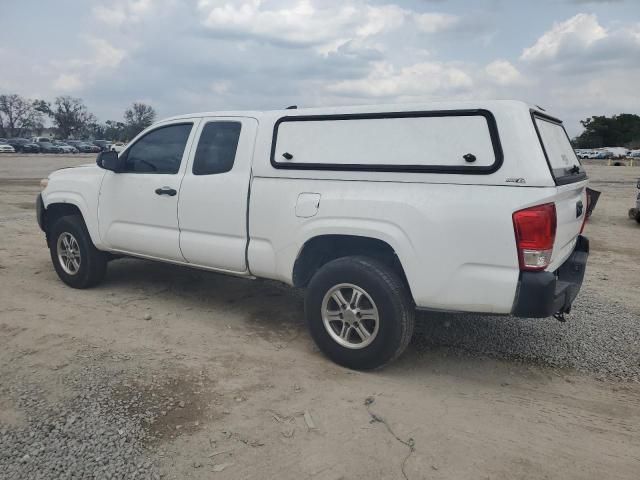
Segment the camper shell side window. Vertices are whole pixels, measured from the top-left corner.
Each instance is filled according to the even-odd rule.
[[[360,114],[286,116],[279,119],[274,126],[270,160],[273,167],[280,169],[371,171],[482,174],[495,173],[503,163],[503,154],[495,118],[490,111],[481,109],[468,110],[422,111]]]

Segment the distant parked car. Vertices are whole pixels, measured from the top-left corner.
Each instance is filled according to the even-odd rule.
[[[39,147],[41,153],[62,153],[62,149],[58,146],[54,145],[48,138],[44,137],[36,137],[36,142]]]
[[[592,159],[597,158],[598,152],[590,150],[576,150],[576,155],[581,159]]]
[[[98,153],[102,150],[97,146],[90,143],[83,142],[76,145],[74,146],[82,153]]]
[[[52,143],[52,140],[54,140],[50,137],[33,137],[32,140],[33,142],[38,143],[43,142],[47,142]]]
[[[94,139],[93,144],[101,148],[100,152],[101,151],[109,151],[112,143],[106,140],[95,140]]]
[[[74,147],[81,153],[97,153],[101,150],[97,146],[93,145],[92,142],[85,140],[80,140],[74,139],[76,140],[66,140],[65,143]]]
[[[9,145],[13,146],[16,152],[29,153],[39,153],[40,149],[38,145],[30,140],[22,138],[11,138],[6,141]]]
[[[126,144],[121,142],[117,142],[111,145],[111,150],[116,152],[119,153],[123,151],[125,149],[126,145]]]
[[[76,147],[59,140],[55,140],[54,139],[53,144],[61,148],[62,149],[62,153],[66,153],[77,154],[79,151]]]
[[[0,142],[0,153],[15,153],[15,149],[10,145],[6,143]]]

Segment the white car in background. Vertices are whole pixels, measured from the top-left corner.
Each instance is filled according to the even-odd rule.
[[[14,147],[6,143],[0,143],[0,153],[15,153],[15,151]]]
[[[598,152],[596,152],[589,150],[582,150],[578,149],[575,151],[578,158],[583,159],[590,159],[597,158]]]
[[[122,152],[126,147],[126,143],[118,142],[117,142],[111,145],[111,151],[114,151],[118,153]]]

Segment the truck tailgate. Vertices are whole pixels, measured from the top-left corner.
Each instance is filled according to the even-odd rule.
[[[571,184],[569,184],[558,188],[558,194],[554,199],[557,221],[556,236],[552,256],[552,260],[548,270],[553,271],[557,269],[571,254],[576,244],[577,238],[581,231],[585,218],[587,210],[587,198],[586,189],[587,181]]]

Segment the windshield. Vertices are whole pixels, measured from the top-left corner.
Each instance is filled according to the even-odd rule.
[[[586,177],[586,173],[574,151],[562,123],[536,115],[534,115],[535,124],[550,167],[557,184],[564,184],[584,180]]]

